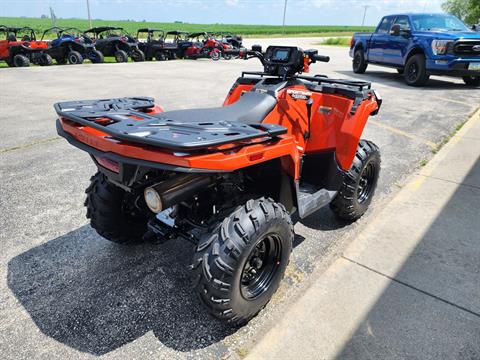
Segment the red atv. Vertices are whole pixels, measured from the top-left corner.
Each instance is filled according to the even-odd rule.
[[[184,57],[191,59],[206,58],[210,58],[216,61],[220,59],[224,53],[224,47],[221,42],[220,42],[205,32],[198,33],[193,33],[188,35],[188,37],[191,41],[188,45],[184,52]]]
[[[303,76],[312,62],[330,60],[313,50],[303,51],[297,47],[271,46],[263,54],[258,47],[249,52],[249,57],[258,57],[264,65],[264,72],[244,72],[229,91],[223,107],[182,110],[164,112],[151,98],[141,97],[56,103],[58,133],[75,146],[89,153],[98,168],[87,190],[86,208],[91,225],[100,235],[113,242],[124,244],[155,238],[159,241],[182,238],[194,243],[192,270],[194,286],[201,300],[213,315],[235,324],[243,324],[256,315],[268,302],[278,287],[288,265],[294,234],[292,217],[303,219],[327,204],[341,218],[353,222],[365,213],[373,197],[380,169],[380,153],[376,145],[360,138],[368,117],[377,114],[381,105],[381,97],[365,82],[329,79],[323,76]]]
[[[36,41],[36,36],[34,30],[28,27],[12,27],[0,26],[0,33],[5,34],[5,40],[0,40],[0,61],[3,60],[10,66],[21,67],[28,67],[31,63],[43,66],[52,65],[52,57],[44,52],[48,47],[48,42]]]

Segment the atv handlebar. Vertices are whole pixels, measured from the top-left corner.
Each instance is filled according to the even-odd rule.
[[[324,62],[328,62],[330,61],[330,57],[329,56],[319,55],[314,55],[314,60],[317,61]]]

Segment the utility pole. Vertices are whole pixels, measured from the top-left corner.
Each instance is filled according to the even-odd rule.
[[[56,27],[56,16],[52,7],[50,7],[50,12],[52,24],[53,27]]]
[[[283,21],[283,26],[282,24],[283,30],[283,34],[285,34],[285,26],[286,14],[287,4],[287,0],[284,1],[284,6]]]
[[[89,0],[86,0],[87,6],[88,17],[89,23],[89,27],[92,28],[91,14],[90,11]]]
[[[371,6],[367,5],[362,6],[364,7],[364,13],[362,22],[362,26],[366,25],[365,24],[365,22],[367,11],[367,9]]]

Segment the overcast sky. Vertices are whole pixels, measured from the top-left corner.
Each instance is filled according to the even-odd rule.
[[[90,0],[90,5],[93,18],[111,20],[127,19],[166,22],[180,21],[195,23],[263,24],[282,24],[284,0],[104,0]],[[305,0],[288,0],[287,7],[286,23],[292,25],[361,25],[365,5],[369,5],[366,21],[366,25],[376,25],[381,16],[391,13],[404,12],[441,12],[441,4],[444,0]],[[53,7],[57,17],[68,18],[72,17],[87,18],[86,0],[0,0],[0,16],[16,16],[39,17],[43,14],[49,14],[49,6]]]

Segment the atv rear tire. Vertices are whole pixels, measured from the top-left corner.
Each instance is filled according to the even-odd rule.
[[[138,49],[134,49],[136,50],[133,50],[130,56],[134,62],[141,62],[145,61],[145,56],[144,52]]]
[[[418,87],[426,85],[429,79],[429,74],[427,73],[425,56],[421,54],[416,54],[418,55],[414,55],[407,60],[404,71],[404,78],[407,85],[412,86]]]
[[[366,70],[368,66],[368,64],[365,59],[364,52],[362,49],[357,49],[354,54],[354,57],[352,62],[352,66],[354,73],[361,74],[365,73]]]
[[[87,208],[87,216],[90,220],[92,228],[96,230],[99,235],[113,242],[121,244],[130,244],[141,241],[143,236],[147,231],[147,223],[148,219],[144,216],[139,214],[133,214],[126,211],[126,197],[127,193],[122,189],[109,183],[106,178],[102,173],[98,173],[91,178],[91,184],[86,190],[87,197],[84,204]]]
[[[372,141],[361,140],[358,147],[353,163],[349,171],[344,173],[343,183],[334,200],[330,203],[330,207],[337,216],[348,221],[354,221],[360,218],[367,210],[372,200],[378,180],[381,162],[379,149]]]
[[[16,54],[13,59],[13,63],[15,67],[28,67],[30,66],[30,62],[29,58],[21,54]]]
[[[256,315],[269,301],[277,289],[284,275],[292,248],[292,243],[294,234],[292,220],[283,205],[276,203],[271,199],[260,198],[255,200],[249,200],[243,205],[230,212],[223,221],[217,224],[212,231],[200,240],[193,258],[193,284],[200,299],[212,315],[235,325],[241,325],[247,322]]]
[[[76,51],[70,51],[67,56],[68,60],[69,63],[73,65],[82,64],[84,59],[80,53]]]
[[[41,55],[39,63],[40,66],[49,66],[53,64],[53,60],[51,56],[49,54],[45,54],[45,53]]]
[[[102,53],[98,50],[94,50],[89,54],[89,58],[92,63],[103,63],[104,61],[104,57]]]
[[[480,86],[480,76],[467,76],[462,78],[465,84],[469,86],[478,87]]]
[[[128,54],[123,50],[119,50],[115,52],[114,56],[117,63],[128,62]]]

